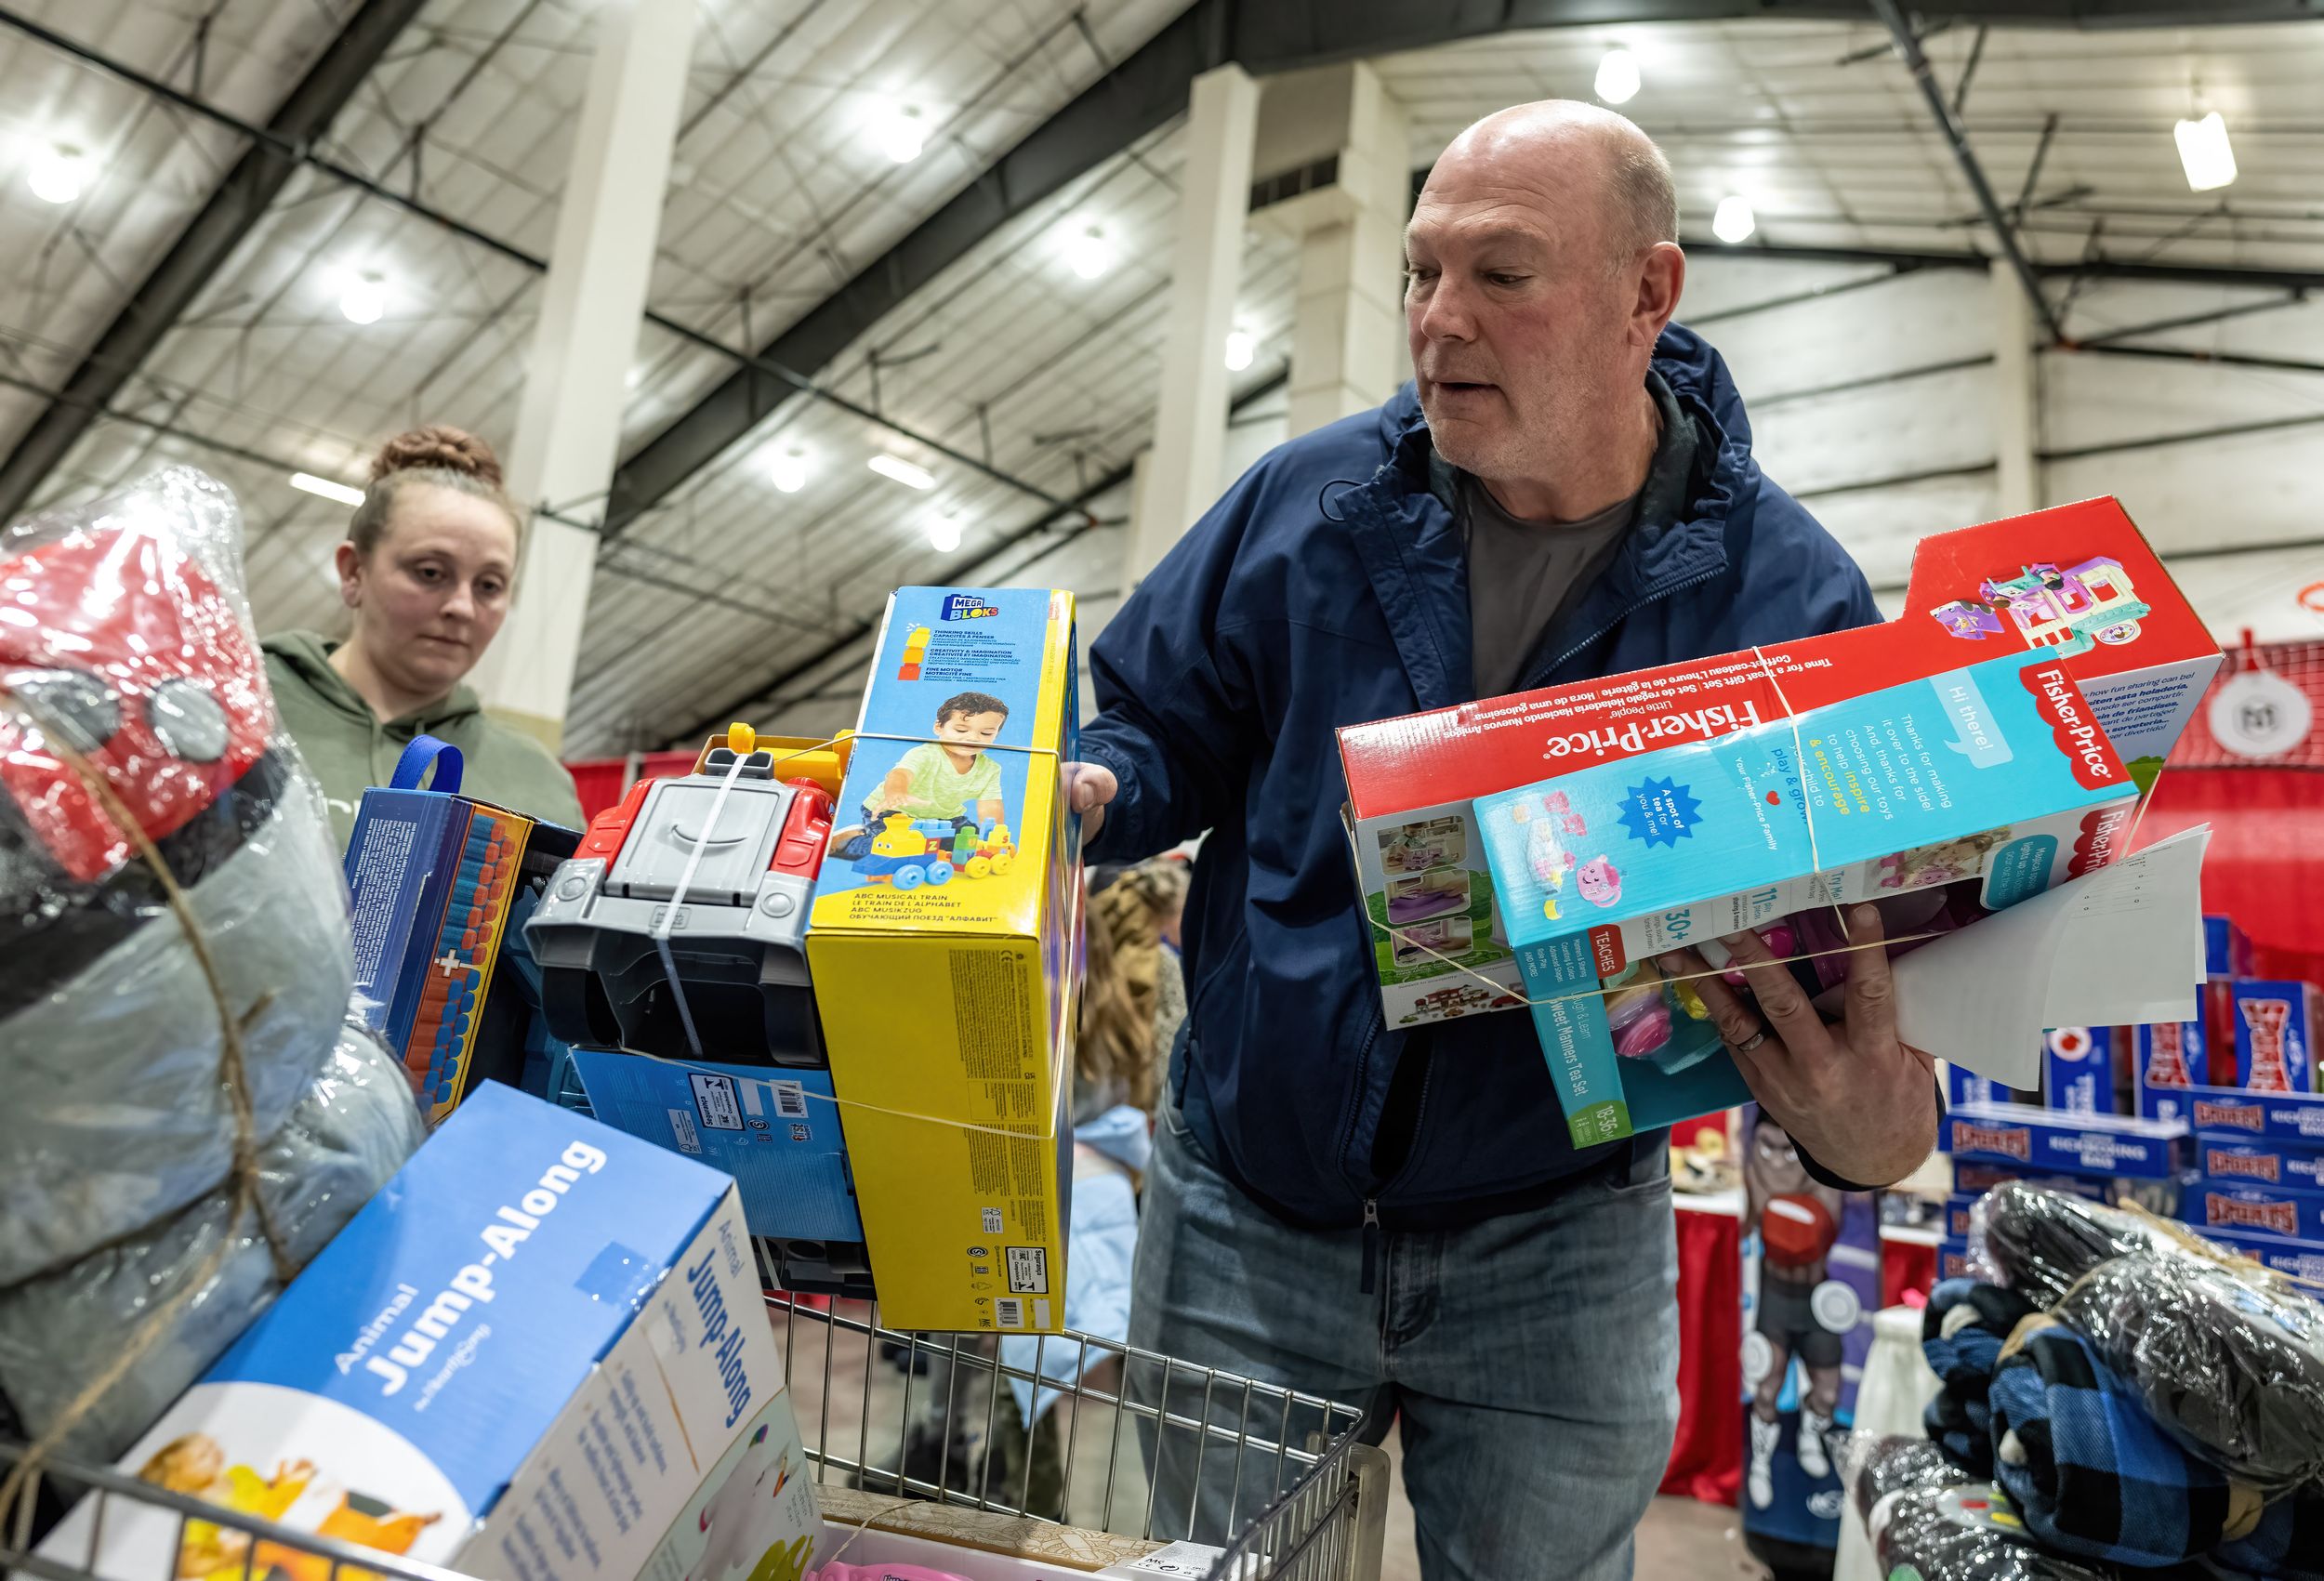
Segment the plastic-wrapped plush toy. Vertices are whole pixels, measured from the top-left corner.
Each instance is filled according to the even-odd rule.
[[[59,1446],[59,1453],[85,1460],[109,1460],[198,1377],[282,1289],[252,1212],[230,1228],[231,1188],[221,1185],[158,1225],[103,1248],[56,1272],[0,1291],[0,1390],[33,1434],[43,1433],[113,1355],[138,1317],[175,1295],[198,1272],[222,1235],[231,1235],[231,1251],[170,1331],[78,1422]],[[258,1154],[259,1189],[294,1263],[307,1262],[417,1147],[425,1133],[401,1068],[366,1030],[350,1024],[286,1121]]]
[[[254,1140],[266,1156],[260,1194],[298,1224],[276,1224],[288,1254],[309,1252],[354,1209],[358,1182],[389,1173],[416,1139],[400,1108],[356,1096],[332,1062],[365,1056],[339,1040],[353,973],[345,888],[319,793],[276,723],[241,585],[239,513],[226,490],[195,471],[173,468],[111,498],[0,531],[0,1288],[15,1320],[5,1366],[10,1402],[33,1428],[59,1403],[53,1383],[89,1376],[87,1347],[125,1341],[125,1318],[146,1312],[209,1259],[190,1245],[219,1234],[237,1129],[222,1070],[223,1021],[210,977],[129,825],[155,848],[193,918],[239,1033]],[[148,1356],[159,1377],[211,1341],[196,1333],[263,1300],[244,1258],[231,1258]],[[111,1396],[79,1448],[108,1459],[145,1425],[132,1391]],[[67,1290],[79,1290],[70,1323],[28,1316]],[[312,1142],[284,1129],[296,1108],[314,1121]]]

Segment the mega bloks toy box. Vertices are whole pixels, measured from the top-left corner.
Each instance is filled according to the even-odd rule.
[[[482,1085],[122,1462],[128,1472],[230,1511],[497,1581],[629,1581],[734,1439],[781,1387],[781,1373],[733,1182],[717,1172],[495,1083]],[[233,1528],[112,1500],[98,1533],[89,1502],[73,1510],[42,1548],[76,1564],[95,1537],[94,1574],[110,1579],[322,1572]]]
[[[1077,739],[1074,599],[1063,590],[900,588],[890,599],[812,909],[807,945],[837,1095],[843,1104],[858,1204],[886,1322],[907,1330],[1058,1332],[1062,1324],[1071,1148],[1070,1087],[1080,924],[1079,821],[1067,811],[1062,772]]]
[[[2138,792],[2060,663],[2021,652],[1927,679],[1863,692],[1834,676],[1760,674],[1750,655],[1737,682],[1772,692],[1766,712],[1747,701],[1753,722],[1616,762],[1591,762],[1517,790],[1476,798],[1474,809],[1527,995],[1577,1146],[1747,1101],[1749,1092],[1696,995],[1664,984],[1655,956],[1819,907],[1927,889],[1986,872],[1988,901],[2007,904],[2109,860],[2121,844]]]
[[[1948,672],[2000,652],[2032,650],[2062,664],[2140,785],[2149,785],[2219,664],[2219,649],[2119,504],[2101,498],[1932,536],[1917,545],[1903,614],[1890,623],[1718,657],[1350,728],[1340,732],[1359,886],[1373,926],[1389,1025],[1525,1006],[1526,996],[1507,938],[1505,902],[1494,892],[1472,805],[1476,798],[1522,786],[1561,768],[1618,759],[1784,716],[1776,679],[1798,707]],[[2023,882],[2023,870],[2010,868],[2002,883]]]
[[[389,786],[369,788],[363,797],[343,863],[350,893],[355,967],[354,1003],[404,1066],[426,1120],[436,1125],[485,1078],[517,1079],[529,1010],[493,992],[508,919],[521,889],[538,892],[574,847],[577,834],[458,794],[462,764],[458,750],[423,736],[407,748]],[[417,788],[429,763],[436,771],[429,789]]]

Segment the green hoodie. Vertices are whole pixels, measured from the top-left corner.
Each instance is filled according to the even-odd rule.
[[[465,758],[461,793],[577,831],[583,815],[570,773],[542,744],[486,717],[475,692],[463,683],[439,703],[382,724],[362,696],[328,662],[337,645],[311,632],[293,631],[263,639],[268,675],[280,719],[325,794],[334,830],[343,849],[350,838],[357,804],[366,787],[388,784],[403,747],[417,734],[428,734],[457,747]]]

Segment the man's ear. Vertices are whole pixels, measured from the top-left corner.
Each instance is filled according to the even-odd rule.
[[[1683,292],[1686,268],[1684,254],[1675,243],[1656,243],[1647,252],[1642,264],[1631,322],[1633,336],[1650,350],[1676,312]]]

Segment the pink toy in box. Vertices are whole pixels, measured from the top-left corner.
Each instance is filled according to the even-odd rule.
[[[2057,659],[2141,788],[2149,786],[2218,665],[2220,650],[2118,502],[2101,498],[1932,536],[1917,545],[1903,615],[1881,625],[1344,729],[1339,734],[1350,798],[1345,810],[1391,1028],[1527,1004],[1472,803],[1573,769],[1716,738],[1885,688],[1944,675],[2005,653],[2040,651]],[[2124,808],[2100,808],[2061,847],[2049,873],[2008,873],[2014,899],[2113,859],[2130,822]],[[1974,877],[1990,886],[1996,840],[1970,840],[1890,864],[1895,891]],[[1425,944],[1407,936],[1413,922],[1443,919]],[[1413,850],[1429,851],[1431,871],[1412,872]]]

